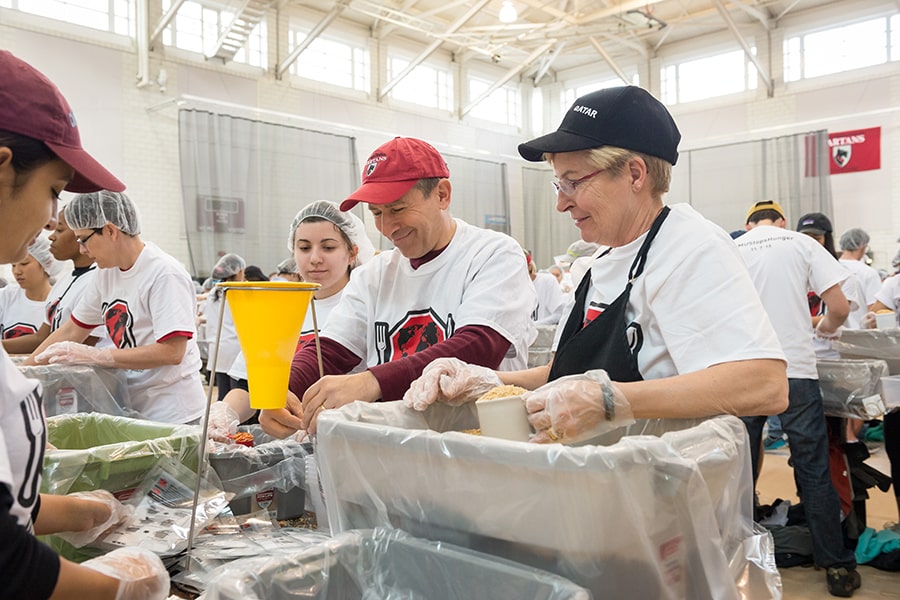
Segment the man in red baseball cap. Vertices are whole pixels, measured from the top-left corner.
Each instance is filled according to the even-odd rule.
[[[90,598],[128,598],[148,600],[165,598],[169,588],[168,575],[160,559],[151,552],[137,548],[122,548],[79,565],[61,558],[39,540],[34,535],[73,532],[84,546],[124,520],[129,515],[112,495],[102,490],[66,495],[40,494],[41,474],[47,436],[38,383],[23,376],[0,346],[0,540],[0,573],[4,573],[3,597],[41,598],[82,596]],[[8,52],[0,50],[0,264],[20,261],[42,228],[55,228],[58,196],[63,189],[81,192],[109,189],[122,190],[125,186],[82,149],[73,112],[54,84],[35,69]]]
[[[306,345],[293,359],[290,390],[304,401],[302,407],[289,403],[287,409],[262,412],[260,422],[266,431],[281,438],[299,429],[315,432],[317,413],[355,401],[400,400],[410,384],[434,358],[449,357],[494,368],[519,369],[527,365],[527,349],[536,334],[530,317],[537,301],[518,242],[503,233],[482,229],[450,216],[451,188],[447,163],[432,145],[415,138],[397,137],[374,150],[363,167],[362,185],[340,205],[345,212],[361,202],[366,203],[378,230],[390,240],[395,250],[383,252],[354,272],[338,305],[321,331],[321,347],[325,377],[320,380],[315,345]],[[366,370],[348,375],[360,363]]]

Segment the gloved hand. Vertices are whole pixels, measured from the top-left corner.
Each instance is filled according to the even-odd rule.
[[[865,314],[861,322],[861,329],[875,329],[877,325],[876,317],[875,313],[870,311]]]
[[[443,357],[434,360],[424,369],[421,376],[412,382],[403,399],[407,407],[422,411],[435,402],[441,402],[454,406],[473,401],[491,389],[503,384],[496,372],[485,367],[469,364],[455,358]]]
[[[169,576],[160,558],[149,550],[135,547],[127,547],[117,549],[107,554],[85,561],[80,565],[120,580],[115,600],[165,600],[168,596],[170,588]]]
[[[239,416],[225,401],[217,401],[212,404],[210,408],[208,427],[208,438],[220,442],[230,442],[229,435],[233,435],[237,433],[240,422]]]
[[[529,441],[540,443],[554,442],[571,443],[586,440],[611,430],[634,422],[630,405],[622,392],[609,378],[605,370],[591,370],[583,374],[567,376],[551,382],[523,395],[531,424],[535,431]]]
[[[65,341],[52,344],[41,353],[34,358],[38,364],[82,364],[104,366],[114,366],[114,359],[110,348],[98,348],[70,341]]]
[[[815,328],[815,337],[823,340],[832,341],[840,339],[842,327],[838,326],[837,330],[832,331],[827,327],[825,318],[821,318]]]
[[[98,503],[106,506],[110,514],[105,520],[95,520],[94,526],[86,530],[74,532],[62,532],[57,535],[70,543],[76,548],[80,548],[98,539],[109,530],[129,519],[134,511],[133,507],[121,503],[109,492],[105,490],[96,490],[85,492],[78,492],[66,495],[67,497],[80,499]]]

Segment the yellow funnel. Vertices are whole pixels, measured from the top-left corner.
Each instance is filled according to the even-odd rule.
[[[231,310],[239,341],[246,360],[251,403],[251,408],[262,409],[284,408],[286,402],[291,364],[309,305],[320,284],[289,282],[224,282],[216,285],[225,289],[225,297]]]

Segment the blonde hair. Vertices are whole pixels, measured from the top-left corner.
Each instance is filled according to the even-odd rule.
[[[603,146],[586,150],[588,160],[597,168],[605,170],[616,176],[624,173],[627,164],[633,157],[639,157],[644,161],[651,184],[651,193],[655,199],[659,199],[669,191],[670,186],[672,165],[664,159],[633,151],[612,146]],[[552,165],[555,153],[545,153],[543,159]]]

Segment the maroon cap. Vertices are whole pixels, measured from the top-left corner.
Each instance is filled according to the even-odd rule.
[[[72,192],[85,193],[106,190],[120,192],[125,189],[125,185],[104,168],[82,148],[75,117],[68,103],[53,83],[30,65],[14,56],[9,51],[0,51],[0,129],[44,142],[56,155],[75,170],[75,176],[65,189]]]
[[[419,139],[396,137],[375,150],[365,163],[362,174],[362,185],[339,205],[342,211],[348,211],[361,202],[376,204],[388,204],[397,200],[409,191],[420,179],[449,177],[449,170],[442,156],[433,146]]]

